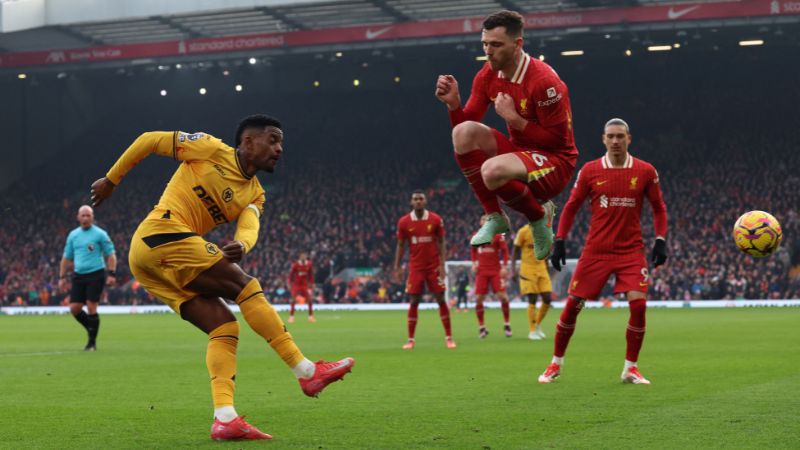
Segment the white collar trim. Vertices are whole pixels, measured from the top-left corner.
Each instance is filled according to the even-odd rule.
[[[429,216],[429,212],[426,208],[421,219],[417,218],[417,216],[413,210],[410,214],[410,217],[412,221],[417,221],[419,220],[423,221],[428,220]]]
[[[608,154],[604,155],[601,160],[602,167],[605,169],[623,169],[632,168],[633,164],[633,159],[632,154],[628,153],[625,161],[622,167],[615,167],[612,165]]]
[[[522,56],[519,62],[514,74],[510,80],[513,83],[517,84],[521,84],[524,77],[530,64],[531,57],[526,53],[522,51]],[[502,71],[498,71],[498,77],[501,78],[505,78],[505,77]]]

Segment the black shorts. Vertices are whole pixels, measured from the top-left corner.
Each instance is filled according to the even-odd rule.
[[[87,300],[97,302],[100,300],[100,296],[103,290],[105,283],[105,270],[103,269],[97,271],[84,274],[75,274],[72,279],[71,300],[72,303],[86,303]]]

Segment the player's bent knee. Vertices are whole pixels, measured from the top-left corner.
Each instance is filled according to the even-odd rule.
[[[489,159],[485,161],[481,167],[481,174],[483,179],[485,183],[495,182],[499,182],[504,180],[506,176],[506,171],[502,164],[495,159]]]
[[[452,135],[454,145],[456,153],[465,153],[473,150],[479,146],[480,136],[484,129],[482,124],[472,121],[466,121],[457,125],[453,128]]]

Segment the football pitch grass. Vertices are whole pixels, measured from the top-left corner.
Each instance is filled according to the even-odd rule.
[[[308,324],[304,310],[290,330],[309,359],[354,356],[357,365],[344,381],[329,386],[317,400],[303,396],[294,377],[268,345],[242,322],[235,407],[253,424],[274,436],[273,441],[220,443],[209,440],[212,410],[205,360],[206,336],[173,315],[103,316],[97,353],[84,353],[85,333],[70,316],[30,316],[0,317],[0,381],[2,388],[0,448],[99,448],[217,448],[400,449],[423,448],[484,449],[573,448],[799,448],[800,437],[800,308],[650,310],[640,369],[654,384],[647,386],[622,385],[619,380],[624,354],[627,310],[586,310],[580,315],[560,379],[548,386],[535,381],[551,359],[554,328],[560,310],[553,310],[546,320],[547,341],[528,341],[525,310],[512,310],[513,339],[503,337],[499,310],[487,310],[488,339],[478,340],[475,314],[452,312],[457,349],[446,350],[437,311],[420,311],[416,350],[401,351],[407,333],[405,312],[319,312],[317,324]]]

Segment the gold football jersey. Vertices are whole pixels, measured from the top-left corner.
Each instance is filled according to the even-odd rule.
[[[521,248],[521,260],[519,272],[522,276],[528,277],[539,276],[549,276],[546,261],[536,259],[534,251],[534,243],[531,229],[529,225],[525,225],[518,230],[514,242],[515,246]]]
[[[192,231],[202,236],[218,225],[237,220],[242,212],[250,206],[260,218],[265,200],[265,192],[257,178],[245,174],[236,156],[236,150],[207,133],[163,132],[143,133],[125,152],[108,172],[106,177],[117,185],[123,176],[150,153],[171,157],[182,162],[172,177],[154,210],[147,218],[168,218],[185,225]],[[169,232],[169,230],[151,230],[155,232]],[[169,222],[162,221],[167,228]]]

